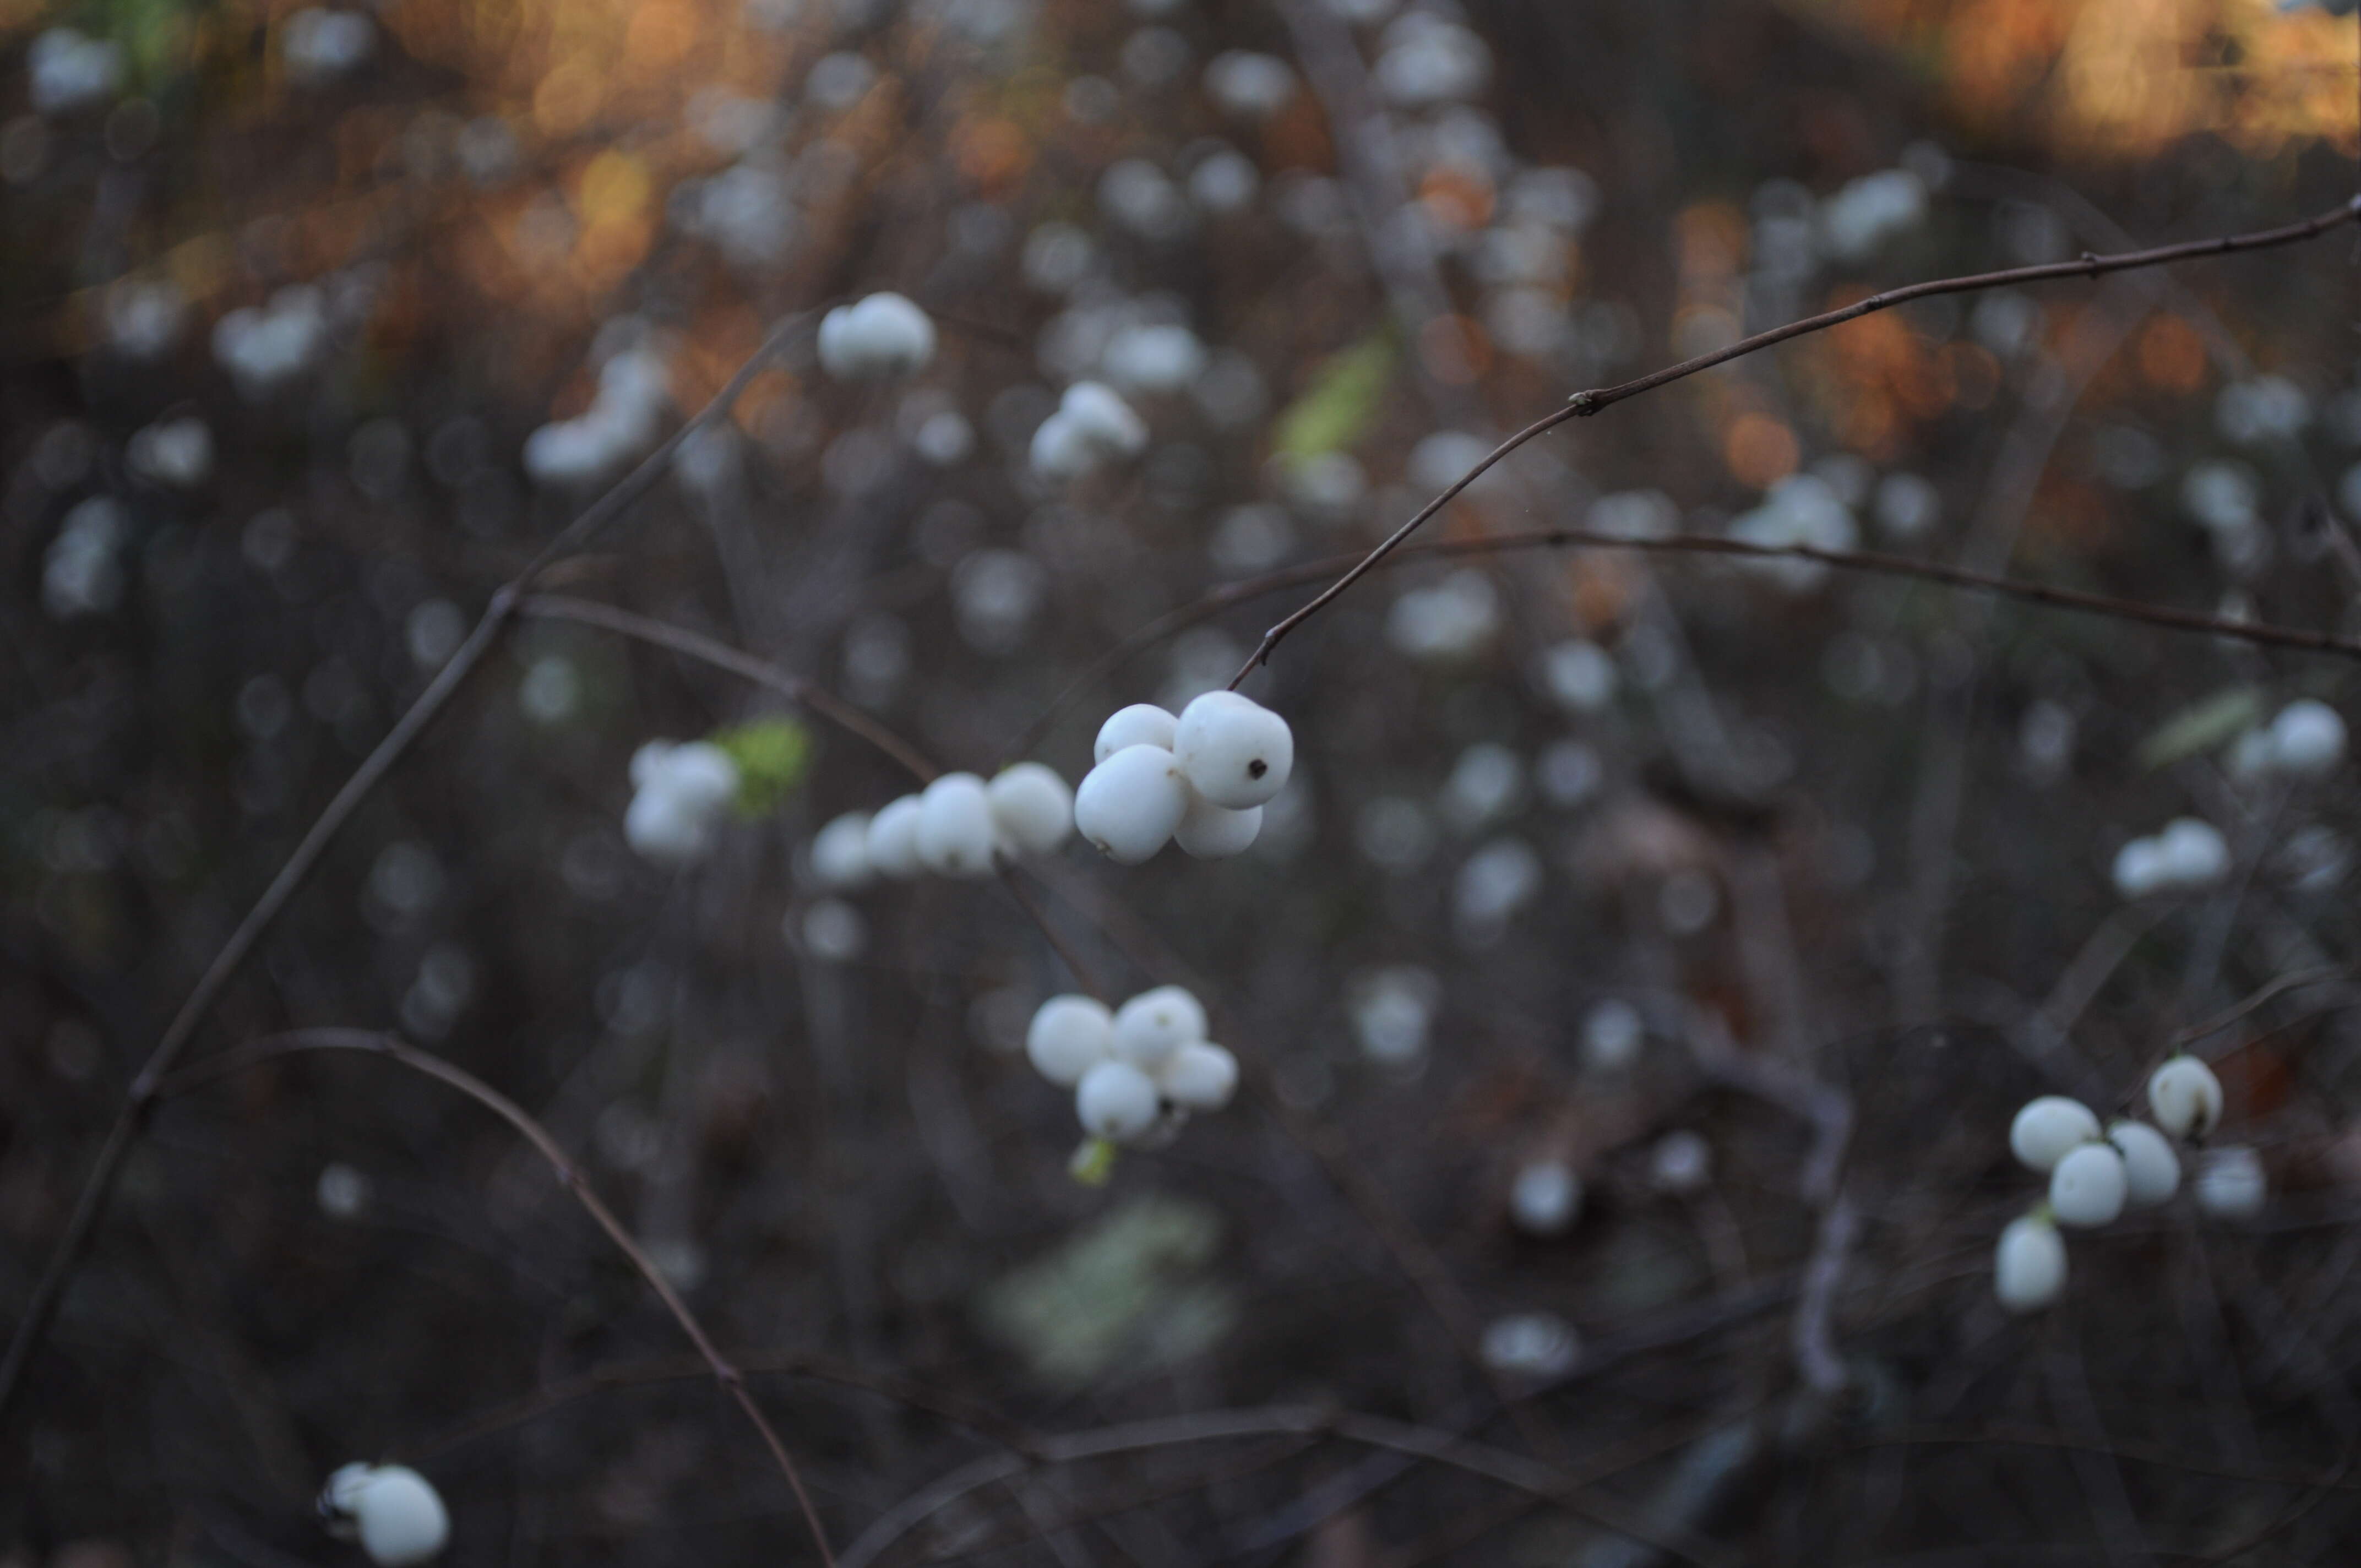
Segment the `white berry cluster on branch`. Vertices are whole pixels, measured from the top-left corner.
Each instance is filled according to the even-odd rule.
[[[2031,1311],[2053,1303],[2063,1290],[2067,1276],[2066,1248],[2059,1226],[2093,1230],[2114,1223],[2126,1208],[2159,1206],[2173,1197],[2181,1185],[2181,1162],[2174,1142],[2202,1139],[2217,1126],[2223,1112],[2223,1088],[2210,1067],[2184,1053],[2157,1067],[2146,1085],[2151,1124],[2121,1118],[2103,1129],[2097,1115],[2079,1101],[2058,1095],[2040,1096],[2020,1107],[2010,1126],[2010,1150],[2022,1165],[2050,1179],[2047,1200],[2004,1229],[1995,1255],[1995,1294],[2012,1311]],[[2244,1218],[2259,1209],[2265,1190],[2260,1164],[2248,1148],[2203,1151],[2194,1192],[2200,1208],[2219,1217]]]
[[[1137,704],[1116,711],[1101,728],[1094,745],[1095,766],[1081,784],[1074,801],[1075,824],[1087,840],[1120,864],[1142,864],[1171,841],[1197,859],[1218,859],[1242,853],[1260,832],[1264,805],[1280,792],[1292,770],[1293,738],[1286,720],[1242,694],[1219,689],[1196,696],[1178,717],[1155,705]]]
[[[741,783],[740,769],[728,753],[710,741],[675,742],[659,740],[642,744],[631,759],[630,774],[635,793],[624,817],[626,841],[642,857],[677,867],[701,860],[711,850],[722,817],[737,797]]]
[[[2118,891],[2125,898],[2136,899],[2154,894],[2198,891],[2215,884],[2228,872],[2232,857],[2223,834],[2210,823],[2192,817],[2176,818],[2157,834],[2136,839],[2125,844],[2114,861],[2112,874]]]
[[[814,837],[809,856],[813,873],[823,885],[840,891],[857,891],[879,878],[909,881],[925,872],[957,880],[980,880],[1021,856],[1052,854],[1070,838],[1075,820],[1074,794],[1055,771],[1039,762],[1015,763],[988,783],[972,773],[953,773],[938,777],[921,792],[899,797],[873,815],[852,811],[832,819]]]
[[[931,361],[936,348],[936,330],[927,313],[905,296],[893,292],[879,292],[826,313],[817,332],[817,347],[822,368],[835,380],[854,383],[882,381],[911,375]]]
[[[322,1520],[332,1535],[357,1542],[378,1568],[406,1568],[429,1562],[441,1553],[449,1538],[449,1516],[436,1488],[418,1472],[403,1466],[352,1463],[332,1473],[317,1502]]]
[[[1235,1090],[1239,1069],[1232,1053],[1207,1039],[1208,1021],[1203,1007],[1187,989],[1168,984],[1141,993],[1113,1011],[1096,999],[1074,993],[1052,997],[1037,1011],[1027,1031],[1026,1048],[1029,1062],[1051,1083],[1074,1090],[1078,1119],[1095,1145],[1148,1146],[1169,1140],[1193,1112],[1215,1112],[1227,1104]],[[1087,1144],[1076,1170],[1104,1161]]]

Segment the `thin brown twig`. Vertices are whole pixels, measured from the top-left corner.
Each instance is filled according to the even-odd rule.
[[[1228,685],[1235,690],[1297,628],[1347,590],[1484,474],[1523,445],[1572,419],[1591,417],[1616,403],[1779,344],[1921,299],[2048,280],[2086,279],[2191,259],[2255,251],[2300,243],[2361,218],[2361,195],[2323,214],[2280,227],[2103,256],[2087,251],[2077,259],[1925,281],[1874,293],[1850,305],[1784,324],[1623,383],[1574,393],[1567,403],[1508,437],[1310,601],[1268,628]]]
[[[2201,1023],[2182,1029],[2172,1036],[2172,1048],[2181,1049],[2232,1025],[2290,991],[2344,979],[2353,975],[2355,966],[2347,963],[2323,966],[2278,977],[2238,1003]]]
[[[358,1029],[318,1028],[269,1036],[222,1053],[159,1081],[157,1098],[175,1095],[265,1061],[295,1055],[325,1052],[352,1052],[386,1058],[450,1087],[492,1112],[527,1140],[660,1299],[710,1373],[756,1428],[791,1488],[825,1565],[834,1568],[835,1560],[825,1531],[792,1457],[749,1389],[742,1371],[718,1350],[691,1310],[664,1273],[598,1194],[553,1135],[520,1105],[486,1082],[456,1065],[390,1035]]]
[[[92,1243],[132,1145],[137,1141],[161,1080],[170,1073],[233,975],[324,853],[327,846],[489,652],[534,582],[555,561],[578,550],[628,510],[668,472],[673,455],[686,439],[725,416],[761,370],[807,327],[810,312],[783,320],[710,401],[549,542],[515,577],[494,593],[473,631],[335,795],[232,933],[172,1019],[130,1087],[78,1197],[65,1231],[26,1303],[0,1364],[0,1417],[5,1417],[23,1383],[25,1369],[48,1332],[67,1284]]]

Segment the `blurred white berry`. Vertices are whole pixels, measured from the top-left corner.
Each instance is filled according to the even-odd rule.
[[[2015,1114],[2010,1131],[2010,1148],[2019,1162],[2033,1171],[2051,1172],[2071,1149],[2101,1137],[2101,1126],[2095,1114],[2079,1102],[2064,1096],[2042,1096],[2025,1104]]]
[[[1092,770],[1076,791],[1075,826],[1086,839],[1120,864],[1140,864],[1152,857],[1171,839],[1187,811],[1190,791],[1172,752],[1159,747],[1139,743],[1121,749]]]
[[[873,816],[867,828],[866,848],[870,865],[880,875],[897,880],[908,880],[918,876],[921,867],[917,841],[923,808],[919,795],[908,795],[896,799]]]
[[[1208,65],[1202,80],[1207,93],[1221,108],[1229,113],[1251,119],[1267,119],[1286,106],[1296,92],[1295,73],[1283,60],[1269,55],[1233,49],[1216,55]]]
[[[1104,465],[1136,456],[1148,445],[1148,425],[1115,391],[1102,383],[1082,380],[1068,388],[1058,409],[1035,432],[1030,449],[1031,466],[1044,477],[1055,480],[1076,479]]]
[[[2002,1233],[1995,1253],[1994,1289],[2001,1305],[2014,1312],[2034,1311],[2053,1303],[2061,1292],[2067,1277],[2067,1257],[2064,1241],[2054,1223],[2040,1215],[2025,1215],[2010,1223]]]
[[[1214,806],[1240,811],[1264,804],[1279,793],[1291,771],[1293,756],[1292,732],[1282,718],[1239,693],[1218,689],[1199,696],[1180,714],[1172,751],[1194,789]]]
[[[357,1539],[372,1562],[381,1568],[404,1568],[430,1561],[442,1552],[449,1537],[449,1517],[434,1486],[415,1471],[403,1466],[351,1464],[332,1474],[320,1498],[320,1510],[332,1531],[345,1539]]]
[[[2059,1224],[2086,1228],[2108,1225],[2121,1214],[2127,1196],[2128,1182],[2125,1161],[2114,1146],[2103,1142],[2080,1145],[2060,1158],[2051,1175],[2048,1201]]]
[[[2198,890],[2217,883],[2230,868],[2228,846],[2219,830],[2202,819],[2184,817],[2171,820],[2158,834],[2125,843],[2114,862],[2113,876],[2120,894],[2136,899],[2152,893]]]
[[[818,333],[818,349],[822,367],[835,379],[851,382],[875,381],[907,375],[924,367],[934,356],[936,329],[924,311],[899,293],[879,291],[851,305],[836,307],[824,317]]]
[[[1357,982],[1349,1003],[1351,1024],[1363,1053],[1374,1062],[1398,1068],[1413,1064],[1424,1054],[1441,986],[1432,971],[1419,966],[1394,966],[1378,970]]]
[[[2332,772],[2343,759],[2346,745],[2346,726],[2336,710],[2314,699],[2301,699],[2284,707],[2273,720],[2268,731],[2272,760],[2279,771],[2291,776],[2312,778]]]
[[[2217,1218],[2235,1220],[2251,1219],[2263,1210],[2268,1192],[2268,1178],[2258,1155],[2246,1146],[2230,1146],[2202,1152],[2191,1184],[2195,1200],[2202,1212]]]
[[[1703,1190],[1712,1180],[1712,1147],[1702,1135],[1686,1129],[1667,1133],[1653,1145],[1649,1156],[1649,1179],[1658,1190],[1677,1195],[1687,1195]]]
[[[1478,1350],[1486,1365],[1496,1372],[1516,1376],[1543,1378],[1560,1376],[1573,1367],[1579,1356],[1579,1339],[1569,1326],[1552,1313],[1519,1313],[1499,1319],[1485,1326]]]
[[[2223,1089],[2217,1077],[2206,1064],[2193,1056],[2180,1053],[2158,1067],[2147,1080],[2147,1098],[2158,1127],[2175,1138],[2203,1137],[2219,1124],[2224,1109]]]
[[[1155,1125],[1159,1113],[1159,1096],[1154,1081],[1138,1068],[1124,1061],[1104,1061],[1091,1068],[1081,1080],[1076,1091],[1077,1114],[1083,1128],[1093,1135],[1115,1143],[1130,1142]]]
[[[1060,848],[1073,830],[1073,792],[1055,771],[1039,762],[1021,762],[1003,771],[986,786],[987,802],[995,833],[1005,851],[1048,855]]]
[[[1192,790],[1186,811],[1175,832],[1174,840],[1184,852],[1197,859],[1221,859],[1237,855],[1252,846],[1260,831],[1265,808],[1259,806],[1239,811],[1217,806]]]
[[[2151,1207],[2169,1201],[2178,1189],[2180,1178],[2180,1165],[2169,1141],[2158,1130],[2143,1123],[2121,1119],[2109,1127],[2107,1138],[2123,1158],[2127,1180],[2127,1202],[2134,1207]]]
[[[1510,1214],[1517,1228],[1535,1236],[1549,1237],[1565,1234],[1578,1216],[1583,1196],[1583,1184],[1565,1160],[1552,1158],[1530,1162],[1521,1168],[1513,1179],[1510,1198]]]
[[[736,796],[740,781],[736,763],[719,748],[703,740],[675,744],[662,740],[646,743],[634,753],[630,771],[637,790],[625,814],[625,838],[635,851],[651,860],[680,866],[700,860],[711,850],[722,814]]]
[[[1049,998],[1035,1014],[1027,1031],[1025,1046],[1028,1060],[1044,1078],[1061,1087],[1076,1086],[1091,1069],[1113,1058],[1113,1014],[1104,1003],[1084,995],[1070,994]]]
[[[1134,745],[1154,745],[1170,751],[1174,745],[1177,719],[1169,710],[1151,704],[1135,704],[1117,710],[1104,722],[1094,742],[1094,762],[1104,762],[1115,752]]]
[[[1637,1009],[1624,1000],[1610,998],[1596,1003],[1584,1017],[1581,1040],[1583,1060],[1587,1067],[1598,1071],[1615,1071],[1628,1068],[1635,1060],[1645,1039],[1645,1024]]]
[[[868,851],[869,814],[851,811],[830,820],[814,837],[809,853],[812,873],[823,886],[842,891],[856,891],[871,883],[873,870]]]
[[[921,794],[916,843],[919,861],[927,870],[946,877],[972,880],[989,876],[993,870],[995,834],[986,785],[973,773],[953,773],[936,778]]]
[[[1197,1040],[1183,1043],[1153,1073],[1163,1097],[1179,1106],[1191,1111],[1213,1112],[1222,1109],[1234,1097],[1239,1072],[1234,1055],[1221,1046]]]
[[[1170,1058],[1183,1045],[1204,1040],[1208,1025],[1202,1007],[1191,994],[1179,986],[1162,986],[1129,999],[1114,1015],[1114,1050],[1117,1058],[1151,1070]]]

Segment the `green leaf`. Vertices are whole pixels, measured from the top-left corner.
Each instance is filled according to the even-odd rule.
[[[813,748],[812,737],[804,725],[791,718],[775,717],[757,719],[714,734],[710,740],[727,753],[739,769],[741,782],[737,802],[741,813],[758,817],[774,808],[801,784],[810,768]]]
[[[1069,1163],[1070,1176],[1080,1185],[1089,1188],[1104,1187],[1112,1176],[1118,1152],[1115,1145],[1104,1138],[1088,1137],[1076,1148]]]
[[[2263,719],[2262,693],[2254,686],[2242,685],[2217,692],[2181,710],[2148,735],[2137,750],[2137,761],[2144,769],[2153,771],[2225,744]]]
[[[1374,422],[1396,373],[1399,352],[1390,331],[1379,330],[1325,359],[1314,373],[1310,385],[1279,415],[1275,424],[1275,448],[1281,456],[1299,462],[1356,444]]]

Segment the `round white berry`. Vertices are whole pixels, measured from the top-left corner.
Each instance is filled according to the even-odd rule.
[[[1235,811],[1215,806],[1191,789],[1187,808],[1174,833],[1174,840],[1185,853],[1199,859],[1223,859],[1241,854],[1256,841],[1263,820],[1264,809],[1261,806]]]
[[[405,1568],[430,1561],[443,1551],[449,1535],[448,1514],[435,1488],[421,1474],[401,1465],[344,1465],[331,1476],[321,1500],[322,1511],[337,1533],[357,1539],[371,1561],[381,1568]]]
[[[1712,1147],[1702,1135],[1686,1129],[1665,1134],[1652,1148],[1649,1158],[1649,1175],[1652,1184],[1661,1191],[1683,1196],[1701,1190],[1712,1180]]]
[[[2202,1212],[2216,1218],[2237,1220],[2251,1219],[2262,1211],[2268,1192],[2268,1178],[2259,1157],[2252,1148],[2243,1146],[2230,1146],[2203,1151],[2200,1156],[2191,1185],[2196,1203]]]
[[[2049,1201],[2059,1223],[2083,1228],[2104,1226],[2118,1218],[2125,1203],[2128,1181],[2125,1159],[2112,1145],[2102,1142],[2081,1145],[2064,1155],[2051,1173]]]
[[[1117,1058],[1151,1070],[1166,1061],[1183,1045],[1203,1040],[1208,1025],[1202,1007],[1191,993],[1178,986],[1163,986],[1131,998],[1115,1013],[1114,1022],[1114,1049]]]
[[[1044,1078],[1061,1087],[1074,1087],[1091,1069],[1111,1058],[1113,1048],[1113,1014],[1104,1003],[1084,995],[1070,994],[1051,997],[1037,1011],[1027,1031],[1026,1048],[1028,1060]]]
[[[1174,1104],[1190,1111],[1209,1112],[1221,1110],[1233,1098],[1238,1080],[1238,1067],[1234,1055],[1223,1047],[1202,1041],[1188,1041],[1170,1054],[1152,1074],[1163,1097]]]
[[[2202,1137],[2211,1133],[2221,1120],[2224,1103],[2222,1086],[2210,1067],[2191,1055],[2179,1054],[2158,1067],[2147,1080],[2147,1098],[2158,1127],[2176,1138]]]
[[[1120,864],[1139,864],[1153,857],[1172,837],[1186,812],[1190,792],[1171,752],[1153,745],[1137,744],[1117,751],[1085,776],[1075,796],[1075,823],[1084,839]]]
[[[2044,1217],[2027,1214],[2010,1223],[2001,1234],[1995,1255],[1994,1292],[2002,1306],[2014,1312],[2032,1311],[2052,1304],[2061,1292],[2067,1277],[2067,1255],[2064,1242],[2055,1223]]]
[[[1157,1123],[1160,1100],[1155,1084],[1144,1070],[1124,1061],[1104,1061],[1090,1069],[1079,1083],[1076,1093],[1077,1114],[1086,1132],[1116,1144],[1137,1139]]]
[[[1167,710],[1152,704],[1135,704],[1117,710],[1104,722],[1094,742],[1094,762],[1104,762],[1117,751],[1134,745],[1147,744],[1172,750],[1178,720]]]
[[[922,868],[917,847],[917,834],[923,809],[919,795],[912,795],[897,798],[874,815],[869,824],[866,847],[871,866],[881,875],[901,881],[917,877]]]
[[[920,307],[898,293],[880,292],[827,313],[818,332],[818,349],[822,367],[835,379],[849,381],[879,380],[909,374],[924,367],[933,356],[937,334],[930,320]]]
[[[1217,689],[1196,697],[1183,710],[1177,723],[1174,753],[1193,788],[1213,805],[1235,811],[1264,804],[1277,795],[1291,771],[1294,742],[1285,719],[1239,693]]]
[[[635,852],[651,861],[684,866],[703,858],[712,846],[713,826],[706,815],[692,810],[680,797],[662,788],[651,786],[637,793],[627,808],[624,822],[625,840]]]
[[[926,869],[946,877],[972,880],[991,875],[994,863],[994,828],[984,782],[971,773],[946,773],[930,783],[920,795],[921,810],[915,841],[918,858]]]
[[[1637,1009],[1625,1000],[1611,998],[1597,1003],[1585,1016],[1580,1042],[1585,1064],[1595,1070],[1612,1073],[1631,1066],[1645,1042],[1645,1022]]]
[[[1578,1216],[1583,1197],[1583,1184],[1569,1164],[1559,1158],[1532,1161],[1520,1168],[1513,1180],[1510,1197],[1510,1216],[1518,1228],[1532,1235],[1546,1237],[1565,1234]]]
[[[2029,1169],[2044,1172],[2052,1170],[2070,1149],[2101,1137],[2101,1126],[2095,1114],[2080,1102],[2065,1096],[2039,1096],[2021,1108],[2013,1121],[2010,1132],[2010,1147],[2016,1158]]]
[[[829,821],[813,839],[810,850],[811,873],[827,888],[854,892],[871,883],[873,873],[868,852],[868,835],[871,819],[867,813],[849,812]]]
[[[2169,1201],[2178,1189],[2180,1178],[2180,1165],[2169,1141],[2154,1128],[2143,1123],[2121,1119],[2111,1125],[2106,1135],[2124,1160],[2127,1182],[2127,1201],[2133,1207],[2151,1207]]]
[[[2334,770],[2343,758],[2346,743],[2346,727],[2338,712],[2325,704],[2308,697],[2288,705],[2272,721],[2268,733],[2271,758],[2279,771],[2297,777],[2318,777]]]
[[[986,787],[987,802],[995,833],[1005,853],[1049,854],[1060,848],[1073,830],[1073,792],[1055,771],[1039,762],[1021,762],[1001,772]]]

